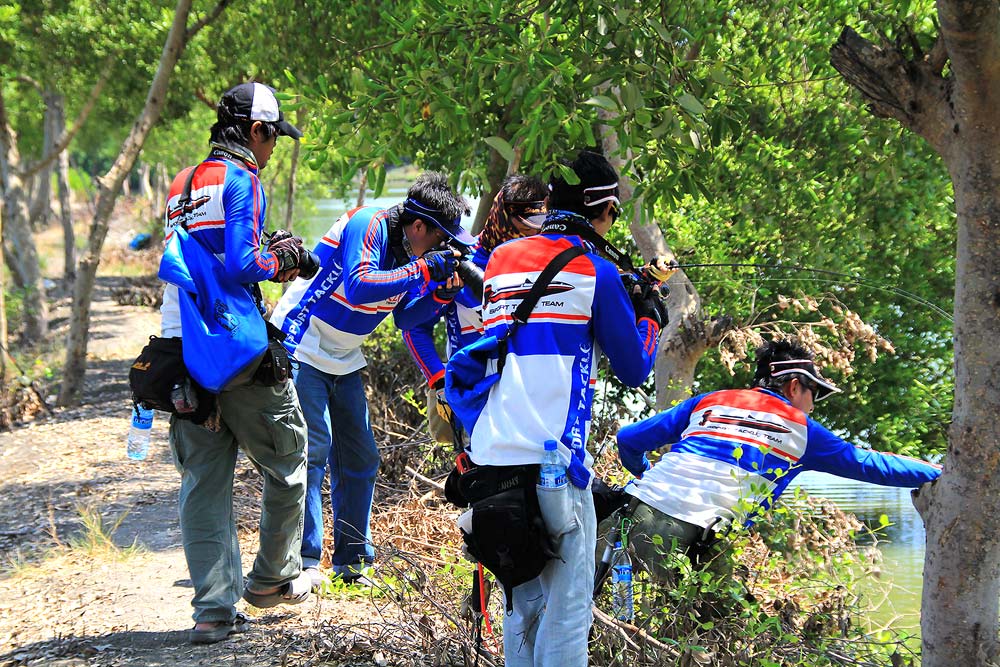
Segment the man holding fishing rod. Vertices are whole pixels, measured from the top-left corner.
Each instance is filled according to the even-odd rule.
[[[632,264],[604,239],[620,212],[617,173],[602,155],[584,150],[565,164],[576,176],[576,184],[555,175],[549,185],[548,212],[538,235],[506,243],[494,251],[486,268],[483,308],[485,336],[452,356],[446,372],[446,398],[471,434],[470,457],[474,468],[461,476],[459,487],[473,508],[467,542],[471,554],[491,570],[503,586],[508,613],[504,623],[504,649],[506,666],[586,666],[597,521],[591,490],[593,457],[586,450],[598,357],[603,350],[617,376],[630,387],[643,383],[653,366],[658,334],[667,317],[660,295],[651,285],[636,283],[628,291],[616,264],[597,253]]]

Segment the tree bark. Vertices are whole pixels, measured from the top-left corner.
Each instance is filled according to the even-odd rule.
[[[48,311],[42,275],[30,223],[25,178],[17,169],[20,159],[17,144],[17,138],[6,111],[4,96],[0,89],[0,184],[3,190],[3,214],[6,228],[3,241],[11,261],[10,265],[16,281],[24,290],[24,337],[30,341],[38,341],[44,338],[48,324]]]
[[[60,222],[63,230],[64,248],[64,258],[63,281],[66,286],[70,285],[76,277],[76,262],[75,231],[73,227],[73,222],[69,181],[69,150],[64,150],[59,153],[56,170],[57,180],[57,188],[60,212]],[[65,121],[63,99],[60,95],[57,103],[58,113],[57,125],[62,133]]]
[[[33,229],[38,230],[48,226],[52,216],[52,189],[51,184],[54,164],[50,163],[38,172],[35,178],[36,185],[30,210],[31,225]],[[56,91],[46,90],[43,94],[43,99],[45,106],[43,129],[43,145],[42,156],[48,155],[54,148],[62,134],[64,122],[61,105],[61,97]]]
[[[100,255],[108,230],[110,218],[123,182],[134,164],[152,127],[158,119],[165,100],[171,75],[191,35],[186,27],[193,0],[177,0],[174,19],[164,45],[157,71],[151,84],[144,106],[124,143],[118,156],[109,171],[99,179],[98,197],[95,214],[90,225],[87,246],[79,263],[77,276],[74,282],[70,323],[63,380],[58,399],[59,405],[67,405],[77,401],[86,368],[86,356],[90,315],[90,301],[100,260]]]
[[[0,251],[0,385],[6,386],[8,362],[7,361],[7,353],[9,349],[8,328],[6,314],[6,306],[5,263],[3,253]],[[0,239],[3,239],[3,226],[4,218],[3,207],[0,205]]]
[[[834,66],[865,96],[874,114],[894,118],[926,139],[944,159],[954,186],[957,221],[955,312],[955,401],[943,476],[920,491],[915,503],[927,528],[921,623],[923,666],[927,667],[995,665],[1000,654],[997,638],[1000,594],[1000,421],[1000,348],[994,341],[1000,326],[1000,131],[994,121],[1000,98],[1000,7],[996,2],[938,1],[941,38],[929,54],[915,53],[910,60],[898,46],[871,44],[846,28],[830,54]],[[941,76],[946,61],[950,61],[948,77]]]

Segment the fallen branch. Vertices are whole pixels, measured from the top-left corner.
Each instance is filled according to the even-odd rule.
[[[445,488],[444,484],[436,481],[425,476],[408,466],[404,466],[404,470],[418,480],[444,493]]]

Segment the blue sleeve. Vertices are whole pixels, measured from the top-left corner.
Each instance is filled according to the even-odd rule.
[[[616,437],[620,457],[628,469],[630,464],[638,467],[638,461],[644,457],[645,453],[679,441],[684,431],[688,427],[691,415],[695,407],[704,396],[703,394],[688,399],[668,410],[620,429]]]
[[[380,269],[383,258],[391,256],[384,217],[381,212],[371,215],[363,210],[349,220],[341,234],[341,244],[344,266],[344,295],[353,304],[376,303],[406,292],[411,288],[429,282],[422,264],[418,261],[411,262],[401,267],[387,270]]]
[[[861,448],[843,440],[815,421],[809,418],[808,425],[806,454],[799,460],[803,469],[820,471],[855,480],[888,486],[915,488],[938,477],[941,472],[940,467],[915,459]]]
[[[404,340],[410,353],[427,382],[428,386],[432,386],[439,380],[443,380],[445,371],[444,366],[434,342],[433,333],[437,318],[426,321],[417,326],[402,332]]]
[[[644,382],[652,369],[655,358],[659,328],[652,320],[645,318],[636,323],[634,310],[616,269],[609,261],[588,254],[595,267],[596,279],[592,319],[596,340],[607,357],[616,376],[627,386],[636,387]]]
[[[433,282],[426,285],[419,285],[410,289],[393,310],[393,319],[398,329],[405,330],[410,330],[421,325],[427,321],[436,322],[445,308],[452,301],[440,301],[434,292],[439,283]]]
[[[260,243],[266,209],[266,204],[263,189],[257,177],[241,169],[228,166],[223,189],[223,204],[225,212],[225,259],[226,271],[240,282],[246,284],[260,282],[274,277],[278,270],[278,260],[275,253],[260,251]]]

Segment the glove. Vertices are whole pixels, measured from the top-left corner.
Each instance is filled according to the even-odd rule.
[[[455,252],[450,249],[434,250],[427,252],[416,261],[423,264],[427,274],[431,280],[438,282],[444,282],[453,275],[457,267],[459,258],[455,256]]]
[[[675,259],[669,259],[664,255],[660,255],[653,258],[642,270],[648,277],[657,282],[666,282],[680,268]]]
[[[442,302],[448,302],[454,299],[462,289],[463,285],[448,287],[447,283],[441,283],[434,291],[434,296],[437,301]]]
[[[654,321],[661,330],[668,320],[667,310],[658,288],[647,285],[637,284],[632,290],[630,295],[637,322],[643,318],[648,318]]]
[[[293,236],[288,230],[277,230],[267,239],[267,250],[275,254],[278,260],[278,268],[276,275],[288,270],[299,268],[300,263],[304,250],[302,238]]]

